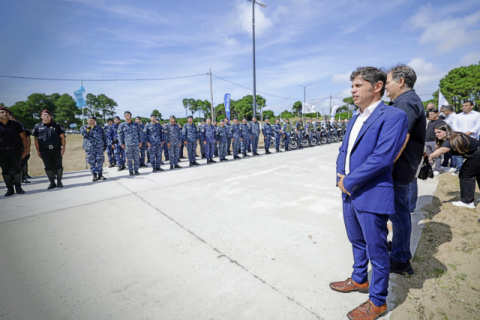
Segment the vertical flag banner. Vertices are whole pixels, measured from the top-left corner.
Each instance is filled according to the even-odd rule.
[[[84,96],[85,90],[82,83],[80,89],[74,91],[74,94],[76,98],[76,105],[78,108],[82,108],[86,106],[86,102]]]
[[[446,99],[441,92],[439,88],[438,106],[439,108],[443,106],[449,105],[448,101]]]
[[[336,105],[332,107],[330,122],[332,123],[334,122],[336,113],[339,107],[340,106]]]
[[[226,115],[229,121],[230,121],[230,94],[228,93],[226,93],[224,97],[224,103]]]

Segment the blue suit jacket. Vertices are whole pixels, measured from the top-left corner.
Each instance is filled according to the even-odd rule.
[[[350,156],[350,172],[344,179],[344,186],[351,195],[352,205],[359,211],[383,214],[395,214],[393,182],[392,175],[394,161],[405,141],[408,128],[408,121],[406,113],[402,110],[388,106],[381,102],[363,125],[356,140]],[[345,165],[348,145],[351,131],[358,116],[354,115],[348,127],[337,159],[337,172],[345,176]],[[347,198],[348,194],[342,194],[343,201]]]

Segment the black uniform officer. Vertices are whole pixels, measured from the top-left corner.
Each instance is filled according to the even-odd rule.
[[[27,155],[22,159],[21,164],[21,174],[22,176],[21,181],[23,184],[31,182],[27,180],[28,172],[28,161],[30,158],[31,137],[31,131],[22,124],[20,123],[21,124],[26,136],[27,142]],[[15,121],[17,121],[16,120],[13,114],[11,115],[10,116],[10,120]],[[24,148],[22,148],[22,153],[24,150]]]
[[[63,187],[62,181],[63,171],[62,158],[64,154],[66,143],[64,130],[56,123],[52,119],[51,113],[47,110],[43,110],[41,114],[42,122],[34,126],[33,135],[35,138],[35,146],[37,151],[37,155],[41,158],[44,164],[46,174],[50,182],[48,189],[52,189],[56,187]],[[57,179],[57,183],[55,185],[55,175]]]
[[[6,107],[0,106],[0,166],[2,170],[2,175],[7,188],[6,196],[10,196],[14,194],[14,185],[15,187],[15,191],[19,194],[25,193],[21,187],[21,162],[27,153],[27,139],[22,125],[15,121],[10,120],[10,116],[12,113]]]

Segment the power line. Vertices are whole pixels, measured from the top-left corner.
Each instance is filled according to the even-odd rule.
[[[212,76],[221,80],[232,84],[243,88],[251,91],[252,89],[234,82],[212,74]],[[261,93],[265,95],[274,97],[282,99],[293,100],[295,101],[299,99],[297,99],[285,97],[283,97],[267,93],[260,91],[256,91],[259,93]]]
[[[101,82],[126,81],[156,81],[171,80],[178,79],[195,77],[209,75],[209,73],[204,73],[200,74],[182,76],[163,78],[142,78],[128,79],[124,78],[114,79],[79,79],[57,78],[51,78],[29,77],[16,76],[6,75],[0,75],[0,78],[9,78],[27,80],[55,81],[68,81]]]

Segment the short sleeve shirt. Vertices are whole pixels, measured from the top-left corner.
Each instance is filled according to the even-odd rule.
[[[52,145],[57,146],[61,144],[60,135],[66,132],[56,123],[52,121],[48,124],[42,123],[44,122],[38,124],[34,127],[32,135],[38,139],[40,146],[45,146]]]
[[[454,156],[468,156],[473,154],[478,150],[479,146],[479,141],[476,139],[472,138],[468,136],[462,136],[463,140],[464,143],[463,143],[466,148],[466,150],[465,154],[461,154],[451,143],[448,139],[444,141],[441,147],[444,147],[450,149],[450,154]]]
[[[22,141],[20,137],[20,134],[25,131],[23,127],[20,123],[15,121],[9,120],[6,124],[0,123],[0,148],[13,147],[22,147]]]

